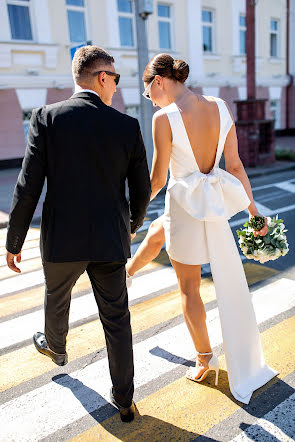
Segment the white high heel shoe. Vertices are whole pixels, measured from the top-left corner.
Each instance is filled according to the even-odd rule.
[[[195,382],[200,382],[204,380],[208,374],[210,370],[214,370],[215,372],[215,385],[219,384],[218,383],[219,367],[219,361],[217,357],[211,352],[207,353],[203,353],[197,352],[198,355],[208,355],[212,354],[211,358],[208,362],[208,367],[199,378],[196,378],[196,373],[197,367],[192,367],[188,370],[186,374],[186,378],[191,380]]]

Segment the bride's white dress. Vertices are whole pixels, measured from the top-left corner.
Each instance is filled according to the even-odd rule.
[[[242,183],[234,176],[218,167],[227,135],[233,123],[231,116],[224,101],[218,97],[213,97],[217,104],[220,117],[220,132],[214,167],[208,174],[201,173],[190,144],[180,111],[175,102],[161,110],[166,113],[170,123],[172,134],[172,150],[169,168],[170,176],[165,199],[165,212],[163,218],[167,253],[173,260],[186,264],[196,265],[210,263],[212,275],[215,286],[223,337],[223,346],[226,360],[230,389],[234,397],[241,402],[248,404],[253,392],[279,373],[265,363],[256,319],[247,282],[239,253],[228,221],[232,216],[248,207],[250,202]]]

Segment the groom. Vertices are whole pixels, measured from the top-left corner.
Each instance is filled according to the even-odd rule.
[[[80,275],[86,271],[91,282],[105,334],[112,383],[111,400],[119,410],[123,421],[129,421],[134,418],[133,385],[134,372],[131,328],[126,285],[125,264],[130,254],[130,239],[142,224],[150,198],[150,183],[145,150],[138,121],[111,108],[112,98],[120,77],[115,71],[113,57],[97,46],[84,46],[76,52],[71,66],[75,85],[75,92],[71,99],[33,110],[25,156],[15,189],[9,219],[6,245],[8,266],[15,272],[21,272],[17,265],[21,260],[21,250],[46,178],[47,190],[42,214],[40,247],[45,279],[45,333],[36,332],[33,341],[38,351],[48,356],[58,365],[65,365],[67,361],[66,344],[71,292]],[[125,196],[125,182],[127,178],[130,200],[129,205]]]

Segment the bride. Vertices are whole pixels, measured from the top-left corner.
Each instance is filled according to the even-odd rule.
[[[182,300],[183,314],[197,353],[196,364],[186,375],[192,381],[201,382],[211,369],[215,371],[217,386],[219,365],[217,357],[213,354],[206,325],[206,313],[200,294],[201,264],[210,263],[217,296],[230,389],[234,397],[244,403],[248,403],[253,392],[278,373],[265,364],[256,320],[243,267],[228,220],[237,213],[248,208],[249,216],[259,215],[253,199],[250,183],[238,153],[238,146],[234,120],[227,104],[219,98],[193,94],[184,84],[189,74],[189,65],[181,60],[174,60],[169,54],[159,54],[149,62],[143,75],[145,90],[143,95],[161,109],[154,114],[153,125],[154,154],[151,176],[152,200],[165,185],[169,168],[170,176],[166,194],[164,215],[153,222],[145,239],[134,256],[126,265],[127,285],[131,283],[132,275],[157,256],[166,240],[166,249],[177,277]],[[226,171],[219,168],[219,161],[224,151]],[[268,232],[266,217],[266,226],[254,235],[264,235]]]

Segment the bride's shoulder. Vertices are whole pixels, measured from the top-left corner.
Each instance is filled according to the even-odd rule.
[[[174,111],[175,111],[175,105],[176,104],[172,103],[171,104],[160,109],[155,112],[153,116],[153,121],[168,121],[168,114]]]
[[[219,97],[214,96],[210,96],[202,95],[203,98],[208,101],[212,102],[221,101],[225,101],[223,100]]]
[[[166,134],[170,137],[171,133],[171,129],[167,112],[164,111],[164,108],[161,109],[154,113],[152,121],[153,130],[157,132],[158,133]]]

